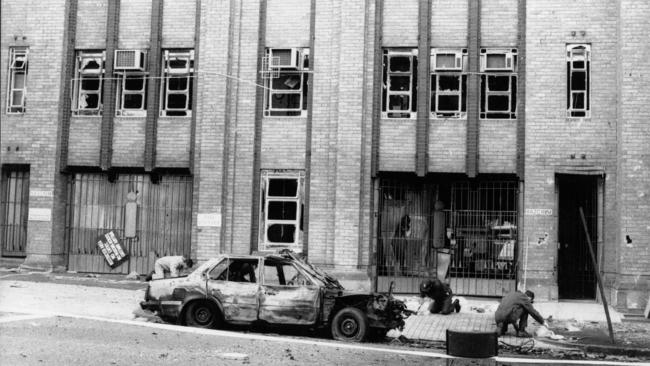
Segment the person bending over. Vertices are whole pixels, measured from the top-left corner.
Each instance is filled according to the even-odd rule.
[[[508,329],[508,325],[512,324],[516,332],[516,337],[532,337],[526,332],[526,328],[529,314],[541,325],[545,325],[544,319],[532,305],[535,294],[531,291],[527,291],[523,293],[519,291],[515,291],[507,294],[503,297],[495,313],[495,319],[497,326],[500,335],[504,335]]]
[[[460,311],[461,307],[458,299],[452,301],[453,294],[451,289],[448,284],[444,283],[437,278],[435,279],[425,280],[420,283],[420,298],[429,297],[434,301],[428,310],[432,313],[439,313],[444,315],[449,314],[455,309],[457,313]]]
[[[179,277],[181,271],[187,269],[191,268],[193,265],[193,260],[182,256],[166,256],[162,257],[155,261],[154,267],[154,271],[147,276],[146,281],[150,281],[152,279],[159,279],[169,277]]]

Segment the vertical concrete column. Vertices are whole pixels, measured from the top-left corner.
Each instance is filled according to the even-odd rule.
[[[194,167],[196,155],[196,149],[195,145],[197,140],[196,137],[197,109],[199,96],[198,91],[198,86],[199,78],[195,76],[191,82],[193,83],[192,96],[192,110],[191,125],[190,148],[189,161],[190,173],[194,175]],[[195,70],[200,70],[200,44],[201,39],[200,35],[201,23],[201,0],[197,0],[195,14],[195,24],[194,45],[195,55],[194,66]]]
[[[429,73],[430,65],[430,52],[431,44],[430,40],[431,16],[431,0],[422,1],[419,1],[418,26],[418,45],[417,94],[417,114],[416,137],[416,173],[419,177],[427,175],[428,159],[430,100],[429,96],[430,90],[430,78]]]
[[[151,25],[151,43],[148,55],[148,69],[150,78],[147,87],[148,98],[147,99],[147,112],[145,128],[145,142],[144,161],[145,171],[151,171],[155,168],[156,156],[157,122],[158,122],[160,98],[159,99],[161,80],[161,50],[164,0],[152,0]]]
[[[302,221],[306,224],[303,225],[303,253],[308,256],[309,250],[309,233],[310,191],[311,165],[312,151],[312,133],[313,111],[313,90],[314,78],[310,76],[309,87],[307,98],[308,112],[306,124],[305,168],[304,206]],[[310,55],[311,60],[315,60],[315,32],[316,10],[316,0],[311,0],[310,7],[310,35],[309,39]],[[313,71],[313,63],[311,67]]]
[[[75,75],[75,53],[76,31],[78,0],[70,0],[68,4],[66,19],[66,28],[64,38],[64,51],[62,61],[62,77],[61,100],[63,101],[59,106],[60,136],[58,140],[60,144],[58,168],[62,171],[67,170],[68,160],[69,139],[71,110],[71,104],[67,102],[71,99],[71,81]]]
[[[518,0],[518,25],[517,29],[518,35],[518,64],[517,87],[517,154],[516,171],[520,180],[524,180],[525,158],[525,137],[526,103],[525,99],[526,95],[526,31],[526,0]]]
[[[479,116],[480,100],[479,78],[480,42],[480,18],[481,0],[469,0],[468,12],[468,57],[469,61],[468,70],[469,72],[467,89],[467,115],[466,158],[466,174],[471,178],[475,177],[478,173]]]
[[[379,151],[380,131],[382,92],[382,57],[383,11],[383,0],[375,0],[374,24],[373,61],[373,73],[372,117],[373,117],[372,123],[371,162],[371,176],[376,178],[379,168]]]
[[[108,1],[106,36],[105,80],[103,86],[103,109],[101,127],[100,150],[100,166],[102,170],[107,170],[111,168],[112,160],[112,151],[113,130],[115,111],[116,81],[113,77],[113,69],[114,54],[118,44],[119,32],[120,4],[121,0]]]

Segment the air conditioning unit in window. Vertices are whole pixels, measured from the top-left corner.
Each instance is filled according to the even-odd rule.
[[[277,49],[273,48],[269,50],[269,56],[270,60],[269,65],[270,68],[289,68],[300,69],[302,65],[302,57],[301,50],[296,48],[282,49]]]
[[[432,52],[431,61],[432,69],[438,71],[462,71],[464,58],[467,54],[467,50],[455,50],[433,49]]]
[[[494,50],[482,49],[480,56],[480,71],[515,71],[516,63],[516,50]]]
[[[146,68],[146,52],[139,50],[115,50],[114,65],[114,69],[117,71],[144,71]]]

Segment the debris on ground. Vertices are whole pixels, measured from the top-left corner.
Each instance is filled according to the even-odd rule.
[[[96,274],[88,273],[90,274],[86,274],[85,277],[92,278],[97,278],[100,276]]]
[[[139,278],[139,273],[136,271],[131,271],[126,277],[127,280],[138,280]]]
[[[535,333],[536,337],[541,338],[549,338],[555,340],[561,340],[565,338],[564,336],[556,334],[546,326],[545,325],[541,325],[536,329]]]

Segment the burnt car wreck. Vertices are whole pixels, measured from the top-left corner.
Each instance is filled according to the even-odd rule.
[[[279,254],[238,256],[232,255],[221,255],[204,263],[186,277],[152,280],[146,290],[145,299],[141,304],[142,309],[156,312],[164,321],[177,324],[207,328],[218,328],[224,325],[250,325],[254,323],[315,327],[329,329],[333,338],[342,341],[360,342],[371,337],[383,337],[391,329],[403,329],[405,319],[411,314],[403,302],[388,294],[351,292],[344,289],[339,282],[305,260],[299,258],[291,252],[283,252]]]

